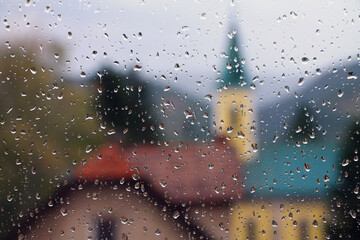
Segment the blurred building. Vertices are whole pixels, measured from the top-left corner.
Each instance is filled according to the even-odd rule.
[[[238,181],[239,166],[234,152],[220,141],[208,145],[158,146],[147,145],[125,149],[114,143],[101,148],[84,166],[79,167],[73,183],[63,189],[49,206],[45,206],[40,214],[31,224],[26,235],[27,239],[55,239],[66,238],[81,239],[88,237],[95,239],[126,239],[158,239],[158,237],[170,239],[192,239],[209,238],[220,239],[227,227],[226,222],[229,216],[229,205],[242,194],[242,188]],[[225,221],[221,230],[218,225]]]
[[[78,168],[73,181],[63,188],[55,198],[50,200],[29,223],[22,234],[28,239],[82,239],[86,238],[99,239],[294,239],[325,239],[327,222],[331,217],[328,198],[331,187],[338,177],[334,168],[337,160],[336,146],[331,143],[304,139],[297,142],[277,141],[276,137],[269,141],[259,134],[255,127],[258,121],[257,108],[251,88],[252,83],[244,68],[246,60],[241,57],[238,35],[235,28],[229,33],[230,41],[223,55],[227,61],[221,76],[217,81],[219,87],[214,108],[216,138],[206,143],[183,142],[177,145],[159,145],[141,144],[135,147],[122,148],[117,142],[108,144],[101,148]]]
[[[253,85],[250,78],[245,71],[244,65],[246,60],[241,57],[236,29],[232,29],[233,31],[229,33],[231,40],[228,48],[229,52],[224,54],[227,60],[227,64],[222,72],[222,77],[218,81],[220,85],[218,100],[216,107],[216,119],[218,135],[225,139],[228,144],[236,151],[238,160],[242,163],[241,168],[243,173],[241,181],[246,190],[243,199],[234,204],[231,208],[231,217],[230,222],[231,238],[240,240],[253,239],[325,239],[326,231],[326,223],[331,217],[329,203],[330,186],[336,182],[337,176],[335,169],[337,162],[337,151],[333,143],[313,140],[315,136],[315,129],[310,129],[309,134],[300,139],[295,139],[288,141],[276,141],[279,136],[275,135],[273,139],[266,139],[261,135],[257,135],[256,126],[258,110],[254,103],[254,95],[251,89]],[[305,122],[305,128],[310,128],[311,123]],[[298,126],[290,126],[294,129]]]

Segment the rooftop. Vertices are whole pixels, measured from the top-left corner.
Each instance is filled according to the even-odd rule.
[[[153,190],[158,193],[163,195],[166,199],[174,202],[189,201],[210,201],[212,202],[221,201],[227,198],[234,198],[243,191],[238,179],[240,174],[240,164],[234,151],[220,140],[210,144],[197,144],[177,146],[164,146],[144,145],[125,149],[116,144],[109,144],[101,148],[95,153],[91,157],[90,161],[78,169],[76,176],[82,180],[122,180],[139,179],[148,182]]]

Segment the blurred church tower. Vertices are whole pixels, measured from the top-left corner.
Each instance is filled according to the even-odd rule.
[[[239,45],[239,34],[236,28],[232,25],[228,34],[229,40],[224,52],[220,54],[226,59],[226,65],[221,71],[220,76],[217,80],[218,87],[217,91],[216,100],[215,113],[216,131],[217,135],[223,138],[236,150],[239,157],[238,159],[243,162],[249,160],[254,157],[253,153],[257,151],[257,146],[255,136],[255,111],[253,98],[250,87],[250,79],[245,70],[246,61],[241,54],[241,45]]]
[[[256,158],[255,154],[258,148],[257,143],[255,127],[256,115],[255,96],[251,88],[251,79],[246,73],[246,60],[241,54],[242,47],[239,42],[241,36],[234,25],[231,25],[225,50],[221,55],[225,58],[224,66],[217,81],[218,87],[216,97],[215,115],[216,131],[217,136],[224,139],[232,148],[236,150],[239,161],[243,162],[242,168],[246,168],[251,164],[249,161]],[[274,197],[254,199],[250,196],[246,196],[241,200],[232,206],[230,225],[231,239],[244,240],[254,237],[251,239],[291,239],[298,240],[306,238],[324,240],[325,224],[321,220],[327,210],[324,204],[315,201],[297,202],[299,201],[290,202],[283,200],[280,195]],[[260,186],[265,185],[260,178],[258,184]],[[274,223],[279,223],[278,229],[274,229]],[[296,212],[296,221],[292,216],[292,212]],[[261,161],[270,161],[270,159],[261,159]],[[258,172],[266,169],[257,168]],[[281,210],[280,205],[285,205]],[[247,186],[248,189],[252,186]]]

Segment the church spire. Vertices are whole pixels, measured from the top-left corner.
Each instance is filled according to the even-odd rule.
[[[225,65],[221,72],[221,78],[219,82],[219,88],[249,88],[250,84],[250,80],[246,73],[245,64],[245,59],[241,52],[241,46],[239,43],[239,39],[240,35],[233,23],[230,27],[230,31],[228,34],[229,40],[223,54],[225,57]]]
[[[252,92],[250,89],[250,80],[245,70],[245,59],[240,53],[241,46],[238,42],[240,36],[235,27],[231,26],[229,35],[228,44],[223,54],[226,60],[221,74],[221,78],[218,82],[220,88],[216,96],[217,102],[214,116],[215,116],[216,129],[218,136],[223,138],[237,151],[240,161],[245,161],[253,159],[257,149],[255,127],[255,112]]]

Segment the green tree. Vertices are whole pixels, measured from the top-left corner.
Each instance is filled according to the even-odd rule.
[[[91,106],[92,89],[79,87],[79,83],[61,77],[60,73],[66,58],[61,46],[53,42],[41,43],[35,40],[27,39],[20,42],[7,42],[7,48],[2,48],[0,52],[0,139],[0,218],[4,220],[0,224],[0,239],[10,239],[9,234],[16,233],[23,222],[34,209],[46,203],[48,198],[70,177],[73,166],[87,156],[85,150],[87,145],[95,145],[102,140],[97,133],[100,124],[94,119],[85,117],[95,115],[94,110]]]
[[[359,122],[357,119],[354,124],[351,125],[345,133],[341,161],[341,171],[343,175],[343,179],[339,185],[339,188],[335,190],[333,194],[334,204],[337,210],[335,212],[337,215],[337,226],[334,227],[332,232],[334,239],[338,239],[341,235],[343,239],[359,239],[360,235],[360,225],[359,206],[360,197],[359,193],[360,181],[360,165],[359,161],[360,139],[360,129]]]
[[[151,143],[158,139],[158,135],[156,131],[155,119],[151,115],[149,111],[150,107],[149,94],[150,88],[145,82],[141,80],[140,76],[134,72],[129,73],[123,72],[116,72],[109,68],[105,68],[99,82],[98,87],[99,94],[96,100],[96,107],[100,121],[104,122],[110,130],[113,129],[124,144],[137,143]]]
[[[316,132],[316,127],[314,121],[314,116],[311,111],[309,107],[305,106],[301,106],[298,110],[294,115],[294,117],[292,123],[290,123],[288,134],[290,138],[294,141],[299,142],[303,142],[307,141],[308,142],[316,140],[318,140],[320,136]]]

